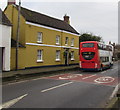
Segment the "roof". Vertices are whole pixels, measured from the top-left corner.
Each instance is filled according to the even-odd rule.
[[[13,26],[12,25],[9,20],[6,16],[2,11],[0,8],[0,24],[9,26]]]
[[[26,21],[42,25],[50,27],[57,29],[63,30],[66,31],[77,34],[79,34],[72,26],[62,20],[61,20],[48,16],[34,11],[21,7],[21,12],[22,16],[26,19]],[[16,5],[16,6],[18,10],[18,5]]]
[[[16,47],[16,41],[13,39],[11,39],[11,47]],[[23,45],[19,43],[19,47],[23,47],[24,49],[25,45],[24,47]]]

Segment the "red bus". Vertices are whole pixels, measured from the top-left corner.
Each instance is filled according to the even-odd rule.
[[[100,71],[104,69],[104,68],[108,68],[112,66],[113,64],[113,46],[111,45],[106,45],[102,43],[95,41],[87,41],[85,42],[81,42],[80,45],[80,69],[85,70],[95,70]]]

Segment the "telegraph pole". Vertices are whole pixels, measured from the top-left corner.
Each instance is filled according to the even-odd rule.
[[[17,27],[16,40],[16,70],[18,70],[18,58],[19,52],[18,54],[19,50],[19,44],[20,30],[20,18],[21,4],[21,0],[19,0],[18,14],[18,22]]]

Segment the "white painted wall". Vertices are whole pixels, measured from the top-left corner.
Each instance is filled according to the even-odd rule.
[[[4,47],[3,58],[3,70],[6,71],[10,71],[10,60],[11,46],[11,26],[3,25],[0,24],[0,47]]]

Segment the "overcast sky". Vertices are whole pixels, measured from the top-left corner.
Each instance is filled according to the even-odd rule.
[[[44,3],[43,0],[21,0],[22,2],[22,6],[27,8],[44,14],[63,20],[63,17],[66,13],[69,17],[70,15],[70,24],[81,34],[85,32],[89,33],[93,33],[95,35],[101,36],[106,43],[107,43],[110,41],[117,43],[118,41],[118,1],[116,0],[77,0],[55,0],[44,0]],[[0,7],[1,7],[3,11],[7,4],[7,0],[4,0],[4,2],[2,1],[0,5]],[[18,5],[18,0],[16,0],[17,2]]]

